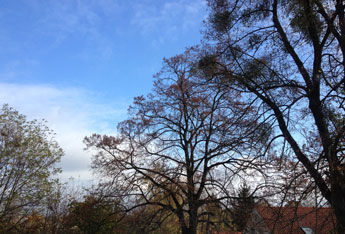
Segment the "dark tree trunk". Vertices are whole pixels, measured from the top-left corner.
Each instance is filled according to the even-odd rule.
[[[187,226],[182,227],[182,234],[197,234],[198,219],[197,215],[197,211],[193,209],[192,210],[189,214],[189,224],[188,228]]]
[[[195,212],[194,211],[190,218],[190,225],[189,230],[190,232],[188,233],[192,234],[196,234],[197,232],[197,224],[198,226],[197,217],[197,213]]]
[[[345,194],[338,185],[334,186],[333,186],[332,200],[332,204],[331,204],[335,214],[337,223],[337,233],[340,234],[345,234]]]
[[[337,220],[337,233],[340,234],[345,234],[345,214],[344,209],[343,209],[336,207],[334,209]]]

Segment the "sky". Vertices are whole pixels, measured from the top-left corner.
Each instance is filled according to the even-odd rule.
[[[56,138],[65,153],[60,165],[64,171],[59,177],[65,182],[72,177],[80,181],[89,181],[95,178],[90,169],[91,153],[84,151],[83,138],[93,133],[116,134],[116,124],[126,118],[127,109],[135,96],[144,95],[150,92],[153,84],[152,76],[160,70],[163,57],[167,58],[183,52],[188,47],[198,44],[202,38],[202,21],[207,18],[206,0],[28,0],[3,0],[0,4],[0,105],[6,103],[31,119],[44,119],[48,121],[47,125],[57,134]]]

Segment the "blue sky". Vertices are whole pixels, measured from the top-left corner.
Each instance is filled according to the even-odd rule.
[[[148,93],[152,87],[152,75],[160,70],[163,57],[169,57],[183,52],[186,47],[198,44],[201,38],[202,21],[207,17],[206,0],[133,0],[129,1],[119,0],[2,0],[0,7],[0,103],[8,103],[29,118],[46,119],[49,125],[57,134],[57,139],[66,152],[61,164],[64,171],[62,178],[75,177],[90,178],[90,154],[83,151],[82,138],[94,132],[114,134],[117,123],[126,117],[126,110],[133,97]]]

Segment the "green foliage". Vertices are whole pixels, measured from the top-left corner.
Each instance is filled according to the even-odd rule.
[[[294,31],[302,34],[305,40],[310,41],[311,41],[311,35],[309,30],[310,24],[314,25],[318,35],[320,35],[321,31],[323,27],[322,23],[320,19],[317,15],[317,11],[315,7],[312,6],[315,4],[315,1],[309,1],[311,2],[310,6],[308,3],[310,10],[311,11],[306,11],[305,8],[306,8],[306,4],[302,4],[302,3],[303,2],[294,0],[289,2],[288,7],[288,11],[291,15],[292,16],[290,22],[290,24]]]
[[[214,14],[212,19],[211,20],[211,21],[216,29],[218,31],[222,32],[227,31],[231,24],[230,15],[231,15],[229,11],[224,11],[222,12],[218,12],[215,14]]]
[[[39,206],[42,199],[50,194],[54,181],[49,178],[60,171],[55,165],[64,153],[55,140],[53,132],[46,126],[44,122],[38,122],[37,120],[29,121],[22,115],[7,105],[3,105],[0,114],[0,219],[1,229],[5,230],[13,228],[16,224],[20,223],[25,216],[35,206]]]
[[[74,201],[70,203],[70,213],[69,211],[67,226],[72,233],[95,234],[118,233],[122,230],[119,224],[118,224],[122,216],[120,210],[118,206],[115,202],[99,199],[91,195],[86,197],[85,196],[85,200],[80,202],[78,201]]]
[[[214,55],[206,55],[201,58],[198,63],[198,69],[201,70],[204,76],[209,79],[213,78],[213,76],[217,73],[218,69],[216,58],[216,56]]]

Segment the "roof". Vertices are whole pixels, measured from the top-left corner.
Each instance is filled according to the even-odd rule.
[[[215,234],[242,234],[242,232],[230,231],[223,231],[217,232],[218,231],[212,233]]]
[[[289,234],[294,234],[317,233],[327,233],[335,229],[335,218],[331,208],[300,207],[274,207],[262,206],[255,209],[262,218],[261,222],[263,222],[268,230],[272,233]]]

